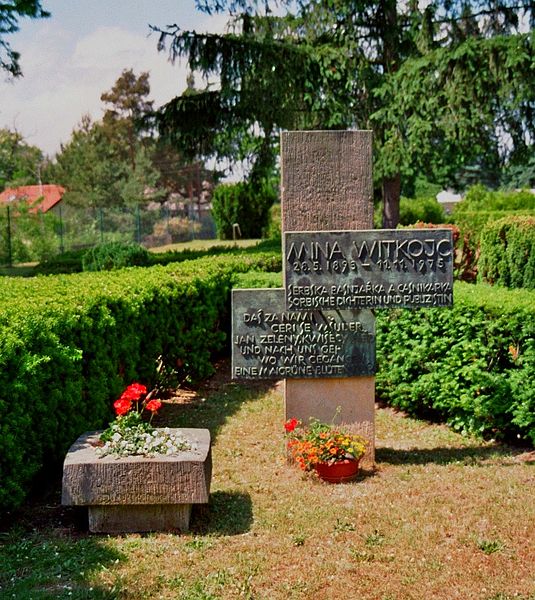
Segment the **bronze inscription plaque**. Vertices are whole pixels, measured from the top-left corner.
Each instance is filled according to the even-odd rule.
[[[232,293],[232,379],[269,379],[347,377],[361,375],[371,375],[375,373],[375,318],[370,310],[346,311],[310,311],[290,312],[285,310],[285,289],[235,289]]]
[[[453,267],[454,251],[451,229],[400,229],[395,230],[288,232],[284,235],[284,261],[287,310],[292,311],[409,307],[407,308],[451,306],[453,302]]]

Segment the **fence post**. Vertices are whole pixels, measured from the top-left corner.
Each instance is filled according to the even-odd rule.
[[[10,207],[11,206],[7,205],[7,230],[8,262],[8,266],[12,268],[12,248],[11,225],[11,220]]]
[[[59,225],[60,245],[60,252],[63,253],[64,251],[64,237],[63,226],[62,209],[61,202],[59,205]]]
[[[103,210],[101,206],[99,209],[99,223],[100,233],[101,243],[104,243],[103,226]]]

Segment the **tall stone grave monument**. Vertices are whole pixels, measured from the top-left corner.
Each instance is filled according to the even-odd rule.
[[[371,131],[315,131],[311,132],[283,132],[281,138],[281,201],[283,233],[290,231],[372,230],[373,222],[372,135]],[[338,406],[340,411],[335,418],[340,422],[355,424],[356,428],[366,439],[371,440],[367,462],[374,462],[374,417],[375,379],[373,375],[355,377],[291,379],[285,379],[285,398],[286,416],[301,419],[306,424],[311,416],[327,422],[332,421]]]
[[[363,462],[366,466],[374,463],[375,337],[374,308],[449,306],[452,302],[452,277],[453,247],[450,230],[372,230],[372,135],[369,131],[283,132],[281,140],[283,258],[285,284],[283,289],[255,290],[233,290],[232,377],[239,379],[285,379],[285,418],[295,417],[306,423],[312,418],[346,425],[369,440],[369,448]]]

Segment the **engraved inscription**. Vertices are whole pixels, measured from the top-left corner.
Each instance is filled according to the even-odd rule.
[[[427,230],[385,230],[318,232],[286,232],[285,237],[285,278],[287,294],[287,306],[288,310],[341,309],[354,309],[384,307],[417,307],[450,306],[453,301],[453,245],[451,231],[447,229]]]
[[[331,377],[344,377],[360,375],[372,375],[375,371],[375,342],[374,319],[371,311],[323,311],[285,312],[285,291],[281,289],[233,290],[232,377],[236,379],[263,379]]]

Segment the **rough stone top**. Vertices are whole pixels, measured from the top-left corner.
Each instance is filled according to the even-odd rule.
[[[372,131],[294,131],[281,133],[281,185],[282,231],[291,231],[373,228]]]
[[[180,434],[189,442],[193,449],[172,455],[156,455],[151,457],[139,456],[118,457],[111,455],[101,457],[96,454],[95,450],[98,445],[98,441],[102,431],[86,432],[77,439],[70,448],[64,462],[64,467],[76,464],[92,463],[96,461],[101,464],[115,463],[119,460],[126,463],[155,462],[201,462],[206,460],[210,447],[210,433],[208,429],[186,428],[169,428],[170,434]]]

